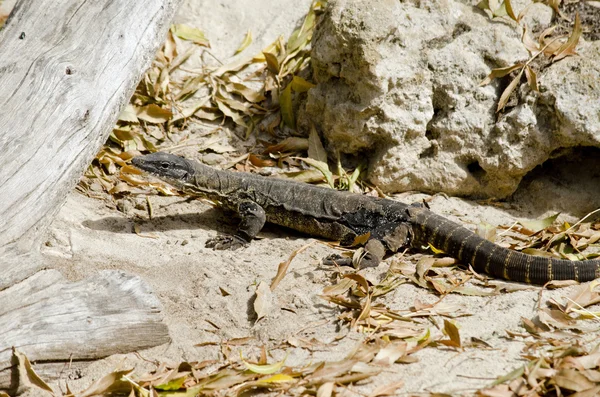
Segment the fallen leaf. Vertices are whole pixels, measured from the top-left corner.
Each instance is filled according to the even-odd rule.
[[[268,315],[272,309],[272,302],[273,296],[271,290],[266,282],[262,281],[258,285],[256,289],[256,297],[253,306],[255,311],[257,315],[257,321]]]
[[[517,75],[506,88],[503,92],[499,100],[496,112],[498,112],[502,110],[506,105],[510,96],[520,82],[521,78],[523,74],[523,69],[521,69],[521,70]]]
[[[147,122],[155,124],[162,123],[170,120],[173,115],[171,111],[164,109],[159,106],[155,104],[151,104],[137,109],[137,117]]]
[[[388,384],[381,385],[374,389],[367,397],[375,397],[390,396],[397,395],[397,390],[404,386],[404,381],[400,381]]]
[[[304,138],[294,137],[288,137],[282,141],[277,144],[268,146],[263,153],[267,154],[269,153],[290,152],[297,152],[306,151],[309,146],[308,139]]]
[[[307,81],[301,77],[299,76],[293,76],[292,80],[290,84],[294,92],[298,92],[300,93],[305,92],[312,88],[316,87],[316,85]]]
[[[80,394],[78,394],[78,397],[84,397],[101,396],[113,392],[123,391],[128,392],[132,387],[131,383],[122,380],[123,377],[131,373],[133,369],[116,371],[104,376],[95,382],[87,389]]]
[[[252,40],[252,34],[250,30],[248,30],[242,42],[238,48],[235,52],[235,55],[243,51],[251,44]]]
[[[321,172],[325,178],[329,186],[333,189],[335,188],[333,179],[333,175],[329,169],[328,163],[324,162],[315,160],[311,158],[296,158],[307,163],[315,168]]]
[[[566,57],[570,55],[576,55],[575,49],[579,41],[582,31],[581,23],[578,11],[575,17],[575,20],[573,30],[567,41],[556,50],[553,58],[553,62],[555,62]]]
[[[327,163],[328,157],[324,147],[321,141],[318,133],[316,129],[312,123],[308,139],[308,156],[313,159],[320,162]]]
[[[279,98],[280,109],[283,121],[286,126],[290,128],[295,129],[295,119],[293,111],[292,100],[292,95],[291,84],[288,84],[282,92]]]
[[[271,364],[266,364],[262,365],[249,363],[243,359],[241,352],[240,353],[241,360],[245,366],[248,370],[254,373],[266,375],[272,374],[281,370],[287,358],[287,355],[282,361]]]
[[[171,26],[171,32],[176,36],[184,40],[191,41],[199,45],[203,46],[210,47],[209,42],[202,31],[196,28],[183,24],[176,24]]]
[[[552,225],[556,220],[560,213],[555,214],[550,216],[543,219],[537,220],[520,220],[518,221],[520,224],[534,233],[536,233]]]
[[[33,386],[49,392],[54,396],[54,391],[46,382],[42,380],[39,376],[34,370],[28,358],[22,353],[17,350],[13,347],[13,354],[18,362],[18,368],[19,380],[22,386],[29,388]]]

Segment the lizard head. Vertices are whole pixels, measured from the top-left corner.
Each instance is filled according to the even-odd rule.
[[[157,152],[151,154],[140,156],[133,158],[132,163],[134,166],[152,175],[156,176],[165,181],[166,181],[179,188],[190,182],[194,176],[194,167],[189,161],[182,157],[176,155],[163,152]]]

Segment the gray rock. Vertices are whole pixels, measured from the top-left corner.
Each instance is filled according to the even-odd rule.
[[[482,88],[478,85],[492,69],[526,61],[530,56],[522,44],[520,27],[507,20],[492,20],[476,7],[456,1],[409,2],[350,0],[332,0],[315,34],[313,41],[312,67],[318,86],[309,91],[307,100],[298,120],[300,128],[306,128],[313,122],[320,127],[328,147],[332,150],[354,155],[367,152],[371,158],[369,178],[386,192],[414,190],[477,197],[505,197],[513,193],[524,175],[551,157],[561,148],[585,145],[598,146],[600,120],[599,53],[597,44],[580,41],[580,57],[568,57],[546,68],[538,77],[541,93],[531,92],[524,82],[517,90],[514,103],[502,113],[495,113],[499,98],[508,80],[496,80]],[[550,21],[551,11],[545,6],[536,3],[527,15],[526,22],[538,29]]]

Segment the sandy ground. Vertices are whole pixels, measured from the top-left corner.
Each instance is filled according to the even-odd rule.
[[[199,343],[251,336],[257,341],[251,345],[273,347],[293,336],[315,338],[324,344],[313,352],[302,348],[270,349],[273,359],[281,359],[288,353],[287,365],[343,358],[365,336],[342,326],[336,321],[338,309],[317,296],[331,283],[332,270],[319,265],[320,258],[334,250],[317,242],[295,258],[288,273],[274,293],[274,306],[268,316],[257,322],[252,306],[256,285],[261,281],[270,282],[276,273],[278,264],[312,239],[274,226],[267,227],[249,247],[233,252],[214,251],[204,247],[205,241],[218,233],[231,232],[235,228],[228,216],[200,201],[188,201],[181,197],[151,197],[155,217],[150,221],[144,209],[126,208],[124,214],[109,202],[91,198],[73,191],[51,227],[44,252],[50,264],[72,280],[79,280],[104,269],[117,269],[144,277],[163,303],[164,319],[170,330],[172,343],[134,354],[111,356],[75,373],[66,373],[72,390],[80,390],[110,371],[134,366],[140,372],[154,366],[143,359],[175,362],[219,359],[219,347],[211,345],[196,347]],[[538,303],[539,287],[489,297],[447,296],[447,302],[461,307],[469,316],[457,318],[462,338],[477,337],[490,344],[493,350],[470,349],[460,352],[450,349],[427,348],[415,354],[419,362],[408,365],[397,364],[376,377],[377,383],[404,380],[403,394],[437,391],[461,395],[482,387],[523,363],[520,357],[523,342],[506,338],[505,330],[522,331],[519,319],[534,317]],[[430,204],[433,210],[473,227],[482,221],[495,225],[510,224],[518,217],[537,218],[558,210],[565,212],[564,219],[572,219],[600,206],[596,151],[573,161],[558,160],[535,172],[524,182],[512,201],[491,206],[435,195]],[[289,34],[307,10],[309,2],[264,2],[223,0],[216,2],[196,2],[178,16],[178,21],[193,24],[205,30],[216,55],[223,59],[237,48],[248,28],[253,30],[255,51],[271,42],[280,34]],[[418,300],[427,304],[439,298],[429,291],[406,283],[380,300],[393,310],[407,310]],[[571,288],[544,292],[543,299],[560,299],[571,292]],[[388,268],[389,260],[376,269],[370,269],[367,275],[374,279],[382,277]],[[408,202],[422,199],[425,195],[403,195],[401,199]],[[370,383],[360,390],[370,391],[375,383]],[[140,235],[134,233],[134,225],[139,227]]]
[[[143,358],[171,362],[219,359],[219,346],[194,347],[199,343],[251,336],[256,340],[248,346],[276,346],[292,337],[316,338],[326,346],[311,352],[302,348],[271,349],[272,359],[280,359],[288,353],[287,365],[344,358],[365,336],[341,326],[336,320],[338,309],[318,296],[326,285],[331,285],[332,270],[319,265],[319,259],[334,250],[318,242],[296,257],[287,275],[274,293],[274,307],[267,317],[257,322],[252,306],[256,285],[261,281],[270,282],[276,273],[278,264],[311,239],[274,226],[267,227],[249,247],[233,252],[214,251],[204,247],[205,241],[219,233],[232,231],[235,226],[225,214],[199,201],[190,202],[180,197],[152,197],[155,217],[150,221],[142,210],[133,210],[126,216],[106,202],[73,192],[51,228],[45,253],[48,259],[71,280],[78,280],[104,269],[117,269],[140,275],[149,283],[163,304],[165,321],[171,331],[172,343],[141,352]],[[405,381],[404,394],[431,391],[462,394],[487,385],[497,376],[505,374],[523,363],[520,357],[523,342],[506,338],[505,330],[522,331],[520,317],[531,318],[536,314],[540,288],[533,287],[529,290],[484,297],[449,295],[445,303],[459,306],[469,316],[457,318],[463,340],[476,337],[490,344],[494,350],[470,349],[460,352],[449,349],[427,348],[417,353],[418,362],[410,365],[396,365],[379,376],[377,382]],[[535,194],[542,199],[562,191],[557,202],[572,203],[580,188],[576,182],[561,180],[562,187],[551,182],[556,172],[527,181],[517,194],[522,200],[500,206],[484,206],[456,198],[434,197],[431,204],[433,210],[473,226],[483,220],[492,224],[511,224],[515,214],[544,214],[550,210],[543,205],[555,202],[540,199],[534,208],[526,198]],[[77,390],[114,369],[135,366],[140,371],[154,367],[135,354],[112,356],[92,364],[81,372],[69,375],[71,388]],[[432,303],[439,298],[429,291],[406,283],[379,300],[394,310],[407,310],[417,301]],[[543,292],[543,301],[552,298],[562,300],[572,292],[571,288]],[[376,269],[370,269],[366,274],[371,279],[382,278],[388,267],[389,260]],[[594,158],[588,159],[569,167],[573,174]],[[421,199],[425,195],[409,195],[402,198],[407,201]],[[143,237],[134,233],[134,224],[138,226]],[[257,350],[245,346],[245,354]],[[221,288],[231,294],[224,297]]]

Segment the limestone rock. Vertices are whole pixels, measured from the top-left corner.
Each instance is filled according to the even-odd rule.
[[[312,66],[318,86],[309,91],[303,112],[299,118],[299,126],[304,129],[312,122],[319,126],[329,147],[342,153],[355,154],[367,153],[371,159],[369,178],[387,192],[414,190],[477,197],[505,197],[513,193],[524,175],[566,147],[597,146],[600,140],[600,81],[599,43],[581,41],[578,50],[580,56],[568,57],[546,68],[538,77],[540,92],[531,92],[524,83],[517,89],[517,100],[502,113],[496,113],[497,103],[508,80],[496,80],[482,88],[478,85],[492,69],[526,61],[530,57],[522,43],[520,29],[508,20],[492,20],[477,7],[452,0],[418,2],[333,0],[313,38]],[[537,3],[526,19],[533,27],[540,28],[550,20],[551,10]]]

